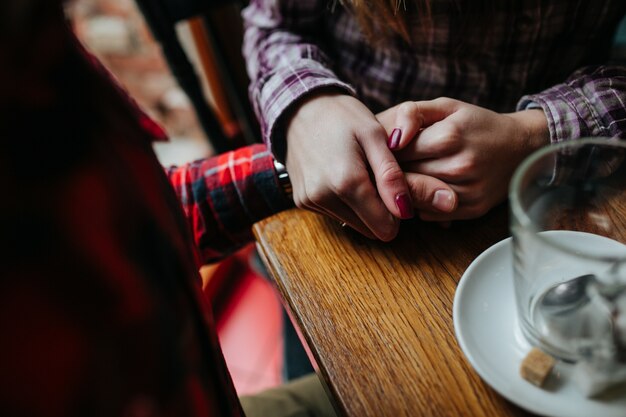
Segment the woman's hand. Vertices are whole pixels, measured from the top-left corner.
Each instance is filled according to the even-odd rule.
[[[493,207],[506,199],[509,182],[515,169],[526,156],[540,147],[549,143],[549,135],[546,116],[540,109],[507,114],[499,114],[483,108],[448,98],[440,98],[436,100],[404,103],[379,115],[379,119],[387,129],[404,122],[407,135],[402,138],[396,155],[405,171],[435,177],[449,184],[458,196],[458,208],[448,213],[437,210],[421,209],[419,215],[423,220],[440,221],[475,218],[483,215]]]
[[[414,215],[408,187],[403,173],[396,159],[388,147],[388,137],[384,129],[373,114],[359,101],[351,96],[332,92],[324,91],[303,100],[287,122],[287,144],[286,165],[292,182],[294,202],[299,207],[326,214],[350,226],[368,237],[388,241],[394,238],[398,231],[398,218],[409,218]]]

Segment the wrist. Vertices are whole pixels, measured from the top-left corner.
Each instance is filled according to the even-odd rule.
[[[322,86],[303,95],[296,101],[291,106],[283,115],[285,137],[289,138],[291,132],[309,128],[310,125],[319,123],[320,113],[328,109],[330,104],[338,97],[347,96],[352,97],[349,93],[335,86]],[[305,127],[297,126],[300,124]]]
[[[524,141],[525,145],[529,150],[531,152],[549,144],[550,144],[550,135],[547,118],[544,112],[541,108],[534,108],[513,113],[511,116],[517,121],[521,128],[521,131],[524,132]]]

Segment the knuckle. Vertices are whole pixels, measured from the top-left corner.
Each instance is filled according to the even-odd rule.
[[[328,188],[319,184],[317,184],[307,189],[307,201],[311,204],[318,206],[323,206],[327,203],[330,198],[331,193]]]
[[[433,151],[438,152],[443,152],[447,153],[454,152],[459,152],[463,147],[463,135],[462,130],[452,123],[448,123],[444,126],[442,126],[440,131],[433,142]]]
[[[365,139],[369,140],[375,138],[382,136],[386,137],[386,133],[384,129],[380,124],[373,121],[368,121],[359,126],[357,134],[357,138],[360,142]]]
[[[306,197],[301,193],[294,193],[293,195],[293,199],[295,206],[301,209],[305,209],[309,207],[310,203]]]
[[[429,197],[429,191],[425,181],[412,181],[409,185],[412,201],[415,203],[424,203],[430,200]]]
[[[294,188],[293,193],[293,201],[297,208],[307,208],[311,209],[317,206],[324,206],[326,202],[328,202],[332,193],[327,184],[320,179],[307,179],[302,187]]]
[[[434,103],[440,104],[445,106],[450,105],[457,103],[457,100],[447,97],[443,96],[441,97],[439,97],[433,100]]]
[[[463,160],[463,162],[454,163],[448,168],[447,173],[448,177],[455,180],[460,180],[464,178],[467,174],[467,169],[466,164]]]
[[[443,128],[442,133],[442,140],[446,141],[449,145],[454,144],[461,143],[463,136],[463,128],[453,121],[449,120]]]
[[[305,189],[294,189],[293,192],[293,201],[296,207],[303,209],[307,209],[307,208],[311,207],[311,201],[308,196]]]
[[[408,101],[401,103],[398,108],[398,115],[404,117],[411,119],[411,118],[415,118],[419,113],[419,109],[416,103],[412,101]]]
[[[347,198],[355,194],[369,179],[365,171],[361,172],[346,172],[337,176],[332,180],[331,187],[335,194],[343,198]]]
[[[460,180],[475,177],[475,173],[477,168],[477,162],[475,157],[467,155],[462,158],[457,158],[450,166],[448,171],[448,175],[452,178]]]
[[[404,179],[404,175],[399,165],[396,161],[387,160],[382,162],[379,166],[377,171],[378,175],[377,176],[379,181],[383,184],[394,184],[399,182]]]
[[[445,135],[441,135],[441,136],[437,138],[433,143],[432,148],[432,152],[436,154],[443,154],[448,152],[452,152],[453,148],[452,149],[451,141],[449,137]]]

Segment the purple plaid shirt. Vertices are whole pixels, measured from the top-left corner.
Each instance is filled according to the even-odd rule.
[[[552,0],[529,2],[506,2],[487,19],[469,15],[460,18],[451,2],[433,2],[433,30],[425,37],[418,28],[417,14],[408,11],[411,45],[396,37],[378,48],[368,44],[353,17],[339,2],[334,6],[330,0],[252,0],[243,13],[246,27],[244,49],[251,81],[250,95],[262,128],[264,140],[269,144],[282,144],[284,132],[279,128],[281,115],[300,97],[320,87],[335,86],[359,98],[375,113],[406,100],[424,100],[447,96],[500,112],[508,112],[538,105],[543,109],[548,119],[552,142],[588,136],[615,136],[626,138],[626,67],[607,64],[615,28],[626,12],[626,2],[622,0]]]

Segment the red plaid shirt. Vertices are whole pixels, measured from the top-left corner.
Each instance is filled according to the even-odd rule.
[[[58,19],[38,25],[38,36],[23,39],[23,43],[9,39],[0,31],[0,147],[0,183],[4,192],[0,205],[1,266],[0,301],[0,416],[240,416],[242,412],[218,344],[209,306],[200,289],[198,261],[218,259],[249,240],[251,223],[288,206],[273,171],[272,158],[263,145],[253,146],[218,157],[163,171],[151,147],[151,141],[164,135],[109,78],[101,67],[81,49],[59,13]]]

